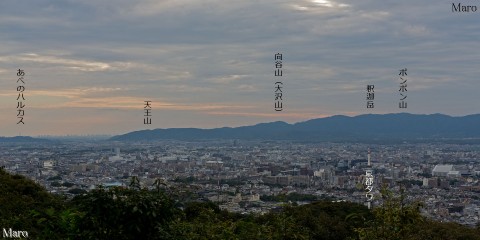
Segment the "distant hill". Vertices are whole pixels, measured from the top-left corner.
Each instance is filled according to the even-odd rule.
[[[169,139],[176,140],[197,140],[222,139],[268,140],[326,141],[363,141],[368,140],[379,141],[390,140],[463,139],[467,138],[480,139],[480,114],[456,117],[440,114],[423,115],[403,113],[396,114],[369,114],[352,117],[338,115],[329,117],[310,120],[293,124],[289,124],[281,121],[233,128],[228,127],[211,129],[185,128],[158,129],[137,131],[113,137],[109,140],[120,141],[165,140]]]
[[[52,142],[51,140],[39,138],[35,138],[27,136],[16,136],[14,137],[0,137],[0,143],[21,143],[38,142],[47,143]]]

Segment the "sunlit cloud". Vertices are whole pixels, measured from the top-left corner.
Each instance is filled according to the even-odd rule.
[[[112,66],[107,63],[92,61],[75,60],[71,59],[61,58],[53,56],[41,56],[37,54],[31,53],[30,54],[26,54],[20,57],[19,56],[19,60],[26,61],[36,62],[40,63],[65,66],[69,68],[84,71],[104,71],[110,69]]]
[[[244,75],[234,74],[235,75],[230,75],[218,77],[211,78],[209,81],[213,83],[221,84],[225,84],[232,83],[232,82],[240,80],[245,78],[249,76],[248,75]]]
[[[242,92],[254,92],[258,91],[258,88],[253,85],[242,84],[237,87],[238,90]]]
[[[303,11],[311,11],[325,9],[336,9],[347,8],[351,6],[348,4],[338,2],[334,0],[300,0],[296,2],[298,3],[294,3],[290,5],[293,9]]]
[[[136,98],[132,97],[115,97],[111,98],[87,98],[74,101],[63,104],[61,107],[87,108],[114,109],[138,110],[143,108],[145,99]],[[208,105],[200,104],[182,104],[158,101],[154,99],[150,100],[152,108],[156,110],[165,110],[188,111],[203,111],[223,109],[241,109],[250,108],[247,106],[230,105],[212,104]]]
[[[114,109],[135,110],[142,109],[146,98],[122,96],[108,96],[96,95],[93,98],[94,93],[108,93],[126,90],[122,88],[105,88],[93,87],[95,88],[71,89],[63,89],[50,91],[44,90],[33,90],[28,92],[26,103],[33,108],[42,109],[82,108],[101,109]],[[253,108],[253,106],[237,104],[226,105],[219,103],[195,103],[189,104],[170,102],[161,100],[154,98],[149,98],[154,109],[161,110],[196,111],[200,111],[224,109],[246,109]],[[1,91],[0,96],[10,98],[14,100],[18,93],[11,91]]]
[[[308,11],[309,9],[309,8],[305,6],[302,6],[295,4],[290,5],[294,8],[293,9],[301,11]]]
[[[330,115],[324,114],[318,114],[306,112],[274,112],[270,113],[248,112],[241,112],[221,111],[208,111],[207,114],[212,115],[219,115],[219,116],[223,115],[234,116],[249,117],[253,117],[270,118],[268,119],[275,118],[295,120],[303,120],[317,118],[327,117]]]
[[[321,6],[329,7],[333,7],[333,6],[332,2],[331,2],[327,0],[312,0],[313,3]]]
[[[81,88],[67,89],[45,90],[30,90],[27,88],[28,92],[28,96],[43,97],[62,97],[71,99],[75,98],[79,98],[93,93],[102,93],[120,91],[127,89],[121,88],[110,88],[94,87],[91,88]],[[18,93],[11,91],[0,91],[0,96],[16,96]]]
[[[75,70],[88,72],[107,71],[124,71],[132,68],[137,67],[137,64],[129,62],[122,62],[116,61],[107,63],[107,62],[80,60],[70,58],[61,56],[46,55],[42,55],[34,53],[27,53],[25,54],[16,55],[12,56],[0,57],[0,62],[4,62],[11,61],[16,62],[37,63],[41,65],[52,67],[63,67],[71,70]]]

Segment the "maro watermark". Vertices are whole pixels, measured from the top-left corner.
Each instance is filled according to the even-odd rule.
[[[28,232],[26,231],[22,231],[12,230],[10,227],[8,230],[4,228],[3,227],[2,236],[4,238],[29,238]]]
[[[464,5],[461,3],[452,3],[452,12],[477,12],[477,6],[473,5]]]

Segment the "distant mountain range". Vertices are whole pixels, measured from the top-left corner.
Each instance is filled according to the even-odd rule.
[[[0,143],[30,143],[35,142],[48,143],[52,142],[50,140],[39,138],[35,138],[27,136],[16,136],[14,137],[0,137]]]
[[[109,140],[118,141],[141,141],[164,140],[203,140],[226,139],[261,140],[284,140],[307,141],[391,141],[458,139],[480,139],[480,114],[456,117],[440,114],[423,115],[403,113],[395,114],[369,114],[352,117],[338,115],[329,117],[310,120],[293,124],[289,124],[281,121],[233,128],[227,127],[211,129],[185,128],[178,128],[147,130],[137,131],[113,137]]]

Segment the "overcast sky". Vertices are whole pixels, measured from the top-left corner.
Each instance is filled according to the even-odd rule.
[[[452,13],[452,1],[438,0],[287,0],[22,0],[1,0],[0,5],[0,136],[29,135],[118,134],[145,129],[183,127],[211,128],[228,126],[232,127],[274,121],[297,122],[325,116],[405,112],[423,114],[441,113],[456,116],[480,113],[480,13]],[[20,68],[25,70],[25,125],[17,125],[17,82],[16,70]],[[407,109],[399,109],[399,69],[407,68]],[[274,82],[283,81],[283,112],[274,111]],[[274,55],[278,52],[283,54],[283,77],[274,77]],[[375,108],[367,110],[366,85],[375,85]],[[144,100],[152,101],[152,125],[144,125]],[[464,5],[480,5],[478,1],[460,1]]]

